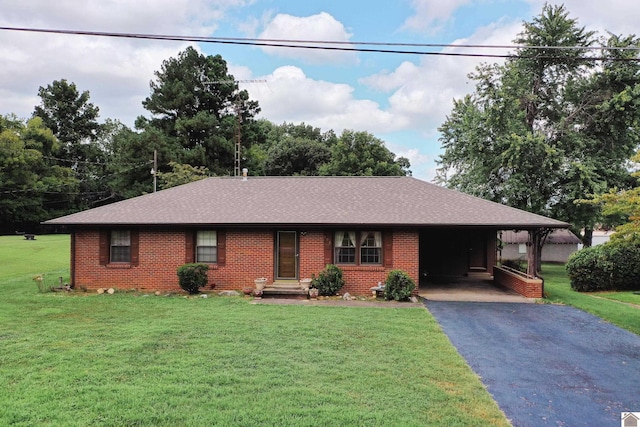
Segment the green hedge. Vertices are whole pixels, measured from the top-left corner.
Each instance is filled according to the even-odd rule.
[[[566,267],[572,289],[583,292],[627,290],[640,290],[640,244],[628,241],[617,241],[605,244],[583,249],[573,254],[568,261]]]
[[[337,266],[329,263],[324,270],[319,273],[318,277],[312,276],[312,281],[310,285],[313,288],[317,288],[319,295],[328,296],[335,295],[344,285],[343,274],[341,269]]]
[[[209,267],[207,264],[191,263],[182,265],[178,268],[177,273],[179,279],[179,283],[182,289],[186,291],[190,294],[195,294],[199,293],[199,289],[207,285],[208,279],[207,274]]]
[[[389,300],[404,301],[410,298],[415,287],[415,282],[409,277],[407,273],[401,270],[391,270],[389,273],[385,282],[385,287],[384,296],[385,300]]]

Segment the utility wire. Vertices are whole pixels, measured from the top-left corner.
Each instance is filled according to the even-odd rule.
[[[606,51],[615,50],[622,51],[626,50],[640,52],[640,47],[570,46],[479,45],[471,44],[429,44],[407,43],[373,42],[354,42],[334,41],[239,38],[189,36],[104,32],[76,30],[62,30],[19,27],[0,27],[0,30],[26,32],[72,35],[78,35],[121,38],[175,41],[270,47],[277,47],[339,51],[421,55],[465,57],[500,58],[510,59],[525,58],[514,54],[463,53],[421,50],[412,50],[354,47],[350,46],[381,46],[414,48],[418,47],[427,48],[448,48],[493,49],[526,49],[549,50],[593,50]],[[638,61],[640,58],[617,58],[580,56],[571,59],[595,61],[602,60],[625,61]],[[554,57],[538,56],[535,59],[555,59]]]

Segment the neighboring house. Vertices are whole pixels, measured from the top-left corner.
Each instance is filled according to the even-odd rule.
[[[71,233],[71,278],[73,285],[90,289],[105,287],[131,288],[151,290],[178,290],[176,269],[188,261],[209,263],[209,283],[217,289],[239,289],[253,285],[254,278],[265,277],[270,282],[289,283],[318,274],[327,264],[334,263],[342,268],[346,284],[342,291],[365,295],[393,269],[402,269],[418,283],[422,276],[462,276],[471,271],[491,272],[496,261],[496,233],[504,229],[534,230],[542,228],[566,228],[568,224],[488,201],[409,177],[224,177],[210,178],[47,221],[49,225],[66,225]]]
[[[544,262],[552,262],[563,263],[567,261],[569,256],[580,248],[581,241],[577,236],[567,229],[557,229],[550,233],[547,237],[542,248],[541,259]],[[527,258],[527,249],[528,233],[524,231],[516,231],[509,230],[501,232],[501,236],[499,237],[503,244],[501,255],[501,260],[514,260]]]
[[[594,246],[608,242],[611,236],[614,232],[613,230],[606,230],[602,229],[600,230],[595,230],[593,231],[592,240],[592,246]]]

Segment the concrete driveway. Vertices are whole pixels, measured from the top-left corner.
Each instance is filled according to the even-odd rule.
[[[512,290],[495,284],[492,279],[461,277],[446,283],[436,283],[422,284],[419,288],[419,295],[427,300],[440,301],[497,302],[528,303],[535,303],[537,299],[531,298],[527,298]]]
[[[640,337],[607,323],[596,317],[571,307],[541,304],[425,301],[426,307],[435,317],[455,347],[481,379],[500,407],[515,426],[621,426],[620,412],[640,412]]]

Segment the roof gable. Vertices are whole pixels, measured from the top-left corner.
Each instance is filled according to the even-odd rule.
[[[565,223],[472,196],[410,177],[253,177],[247,178],[213,177],[51,220],[45,224],[88,225],[165,225],[180,224],[203,225],[265,225],[269,224],[346,225],[481,226],[525,228],[548,227],[568,227]]]

